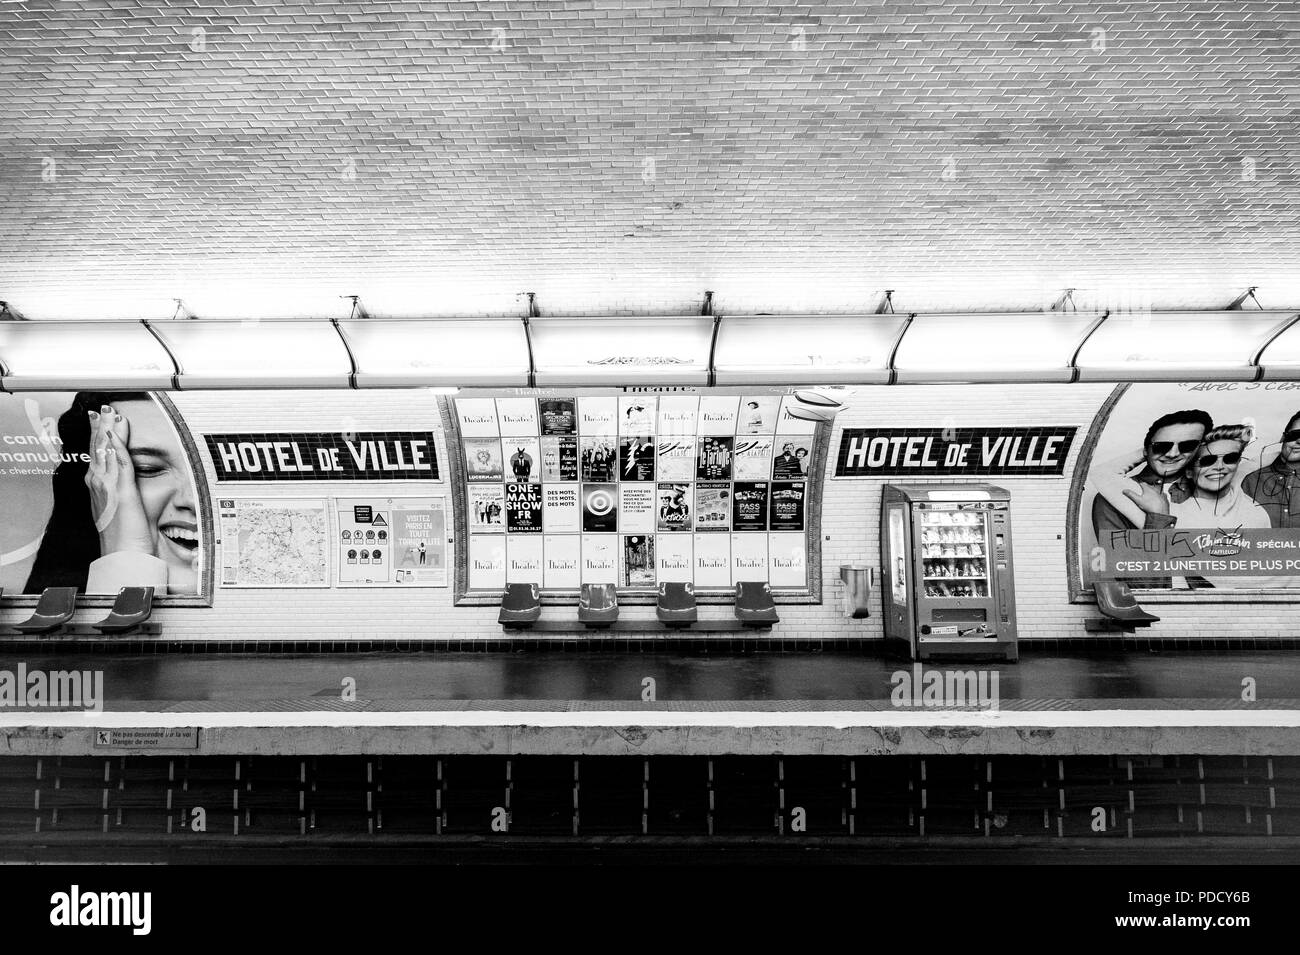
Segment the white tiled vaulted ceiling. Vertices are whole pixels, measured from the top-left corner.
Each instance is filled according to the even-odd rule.
[[[1036,309],[1071,285],[1080,304],[1217,307],[1251,284],[1267,307],[1300,306],[1300,5],[1288,1],[770,3],[590,0],[586,2],[306,3],[3,0],[0,4],[0,295],[30,317],[167,317],[179,297],[198,316],[344,315],[352,292],[375,314],[518,314],[521,290],[535,291],[546,313],[666,313],[696,309],[709,288],[724,312],[860,311],[891,287],[901,309]]]

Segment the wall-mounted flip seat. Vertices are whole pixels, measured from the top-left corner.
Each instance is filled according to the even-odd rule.
[[[741,581],[736,584],[734,609],[736,618],[747,625],[757,627],[768,627],[780,621],[776,611],[769,583],[762,581]]]
[[[616,585],[610,584],[583,584],[580,592],[578,612],[578,620],[589,627],[607,626],[618,620],[619,610]]]
[[[75,611],[76,587],[51,587],[45,589],[41,595],[34,613],[29,619],[14,625],[20,632],[31,634],[45,634],[52,633],[62,628],[72,617]]]
[[[688,626],[698,621],[697,605],[692,585],[688,582],[664,582],[659,585],[656,611],[659,621],[670,626]]]
[[[151,587],[128,587],[120,589],[108,616],[98,623],[93,624],[94,628],[105,634],[125,634],[135,629],[147,621],[151,615],[155,589]]]
[[[1159,622],[1160,618],[1145,611],[1141,608],[1127,583],[1120,581],[1097,581],[1094,587],[1099,610],[1108,618],[1126,628],[1149,627],[1155,622]]]
[[[508,585],[503,597],[498,620],[501,625],[513,627],[528,627],[539,619],[541,612],[540,590],[536,584],[528,583],[514,583]]]

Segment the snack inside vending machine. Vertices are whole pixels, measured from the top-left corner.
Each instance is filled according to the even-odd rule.
[[[1013,661],[1018,658],[1011,535],[1010,495],[1005,489],[985,484],[961,485],[886,485],[882,493],[882,595],[887,645],[918,660],[940,657],[957,658],[992,658]]]

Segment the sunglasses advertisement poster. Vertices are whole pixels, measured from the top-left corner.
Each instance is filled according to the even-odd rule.
[[[1280,382],[1188,383],[1136,384],[1119,388],[1099,416],[1076,476],[1080,578],[1085,590],[1096,580],[1118,579],[1139,590],[1196,591],[1211,597],[1216,590],[1300,590],[1300,385]]]

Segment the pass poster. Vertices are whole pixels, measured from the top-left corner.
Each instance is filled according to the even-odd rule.
[[[658,505],[657,514],[657,528],[659,532],[691,531],[692,527],[692,514],[691,485],[687,483],[658,483],[657,488]]]
[[[578,440],[576,436],[547,436],[540,439],[541,457],[541,478],[543,482],[577,482],[579,478],[578,457]]]
[[[771,482],[770,531],[803,531],[805,523],[806,482]]]
[[[734,480],[761,481],[769,480],[772,467],[774,440],[772,436],[738,436],[735,440],[733,448],[733,476]]]
[[[765,482],[737,482],[733,483],[732,518],[733,529],[738,532],[755,531],[766,531],[768,527],[768,493],[769,485]]]
[[[505,485],[507,530],[510,534],[527,533],[541,533],[543,526],[542,516],[543,508],[542,485],[513,482]]]
[[[448,585],[448,524],[444,498],[359,498],[334,501],[338,539],[334,581],[341,586],[369,586],[440,587]]]
[[[731,482],[699,482],[696,486],[695,530],[700,531],[724,531],[730,529],[731,519],[731,506],[732,486]]]
[[[484,484],[482,485],[468,485],[467,490],[467,499],[469,527],[470,533],[502,533],[505,529],[505,498],[504,487],[499,484]]]
[[[624,535],[622,554],[622,571],[620,577],[620,587],[641,588],[654,587],[656,583],[655,548],[655,535]]]
[[[698,440],[696,477],[700,480],[730,480],[732,475],[733,436],[701,436]]]
[[[694,481],[696,462],[696,439],[690,436],[685,437],[661,438],[657,444],[657,479],[661,481]]]
[[[572,398],[543,398],[538,401],[540,429],[542,435],[574,435],[577,431],[576,400]]]
[[[627,482],[647,482],[655,480],[655,465],[656,449],[654,438],[648,435],[631,435],[621,439],[619,449],[619,480]]]
[[[469,483],[488,482],[500,482],[504,480],[504,463],[501,450],[501,443],[499,439],[477,438],[464,438],[463,442],[466,464],[466,478]]]
[[[616,484],[583,484],[582,489],[582,528],[585,533],[613,532],[618,530],[618,489]]]

